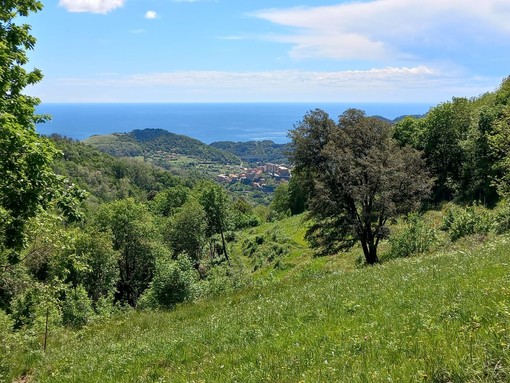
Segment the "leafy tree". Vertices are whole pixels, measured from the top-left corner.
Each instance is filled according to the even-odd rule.
[[[189,194],[190,190],[183,186],[179,185],[174,187],[167,189],[157,194],[151,202],[151,207],[153,211],[166,217],[171,216],[176,213],[178,209],[184,205],[188,199]]]
[[[221,186],[211,182],[203,182],[198,188],[198,197],[200,202],[203,207],[206,214],[206,234],[210,239],[216,234],[220,234],[222,242],[223,253],[228,262],[229,260],[225,239],[225,231],[227,230],[228,218],[228,205],[229,201],[227,193]]]
[[[170,229],[168,233],[168,241],[175,255],[186,253],[197,267],[201,259],[206,239],[206,231],[207,217],[203,207],[195,199],[190,199],[175,216],[170,225]]]
[[[451,199],[455,197],[460,187],[460,182],[464,157],[464,152],[461,143],[467,137],[471,122],[471,111],[469,101],[463,98],[454,98],[451,102],[443,103],[430,110],[425,120],[424,147],[424,154],[428,167],[433,175],[436,179],[434,187],[434,196],[437,201]]]
[[[112,242],[111,233],[89,230],[79,234],[74,246],[75,250],[77,256],[85,266],[80,273],[80,281],[93,303],[97,303],[100,298],[110,298],[115,292],[119,277],[119,270],[118,266],[119,258],[119,253],[113,249]]]
[[[111,232],[113,239],[113,249],[119,251],[120,255],[118,264],[120,273],[117,288],[117,300],[135,306],[139,297],[148,286],[153,276],[155,264],[158,252],[156,233],[151,217],[145,206],[137,203],[132,199],[125,199],[102,205],[95,219],[95,224],[99,230],[107,233]]]
[[[380,240],[388,234],[386,224],[389,219],[408,212],[416,208],[423,197],[429,193],[430,181],[419,152],[408,147],[401,147],[390,137],[390,125],[378,119],[367,117],[364,112],[354,109],[349,109],[340,116],[339,122],[336,126],[324,111],[317,110],[305,116],[305,120],[289,133],[292,140],[292,149],[290,157],[295,166],[294,172],[303,177],[308,192],[310,215],[315,222],[310,229],[309,236],[313,245],[327,252],[350,247],[359,240],[367,263],[372,264],[378,262],[377,249]]]
[[[36,98],[21,94],[26,85],[32,85],[43,79],[40,70],[27,71],[24,66],[28,63],[27,51],[33,49],[36,40],[30,33],[30,26],[26,24],[17,25],[19,18],[42,9],[42,3],[34,0],[1,1],[0,14],[0,175],[0,235],[4,248],[10,251],[9,264],[19,261],[19,252],[26,244],[26,224],[29,219],[37,215],[41,209],[47,209],[52,201],[67,214],[74,216],[76,199],[84,197],[73,185],[67,184],[63,178],[55,175],[50,165],[53,159],[59,153],[48,140],[40,137],[35,131],[35,123],[44,121],[46,117],[35,115],[35,107],[41,102]]]
[[[161,259],[157,260],[154,278],[149,288],[140,300],[140,305],[144,308],[172,308],[176,304],[184,301],[192,297],[194,283],[198,282],[198,272],[194,269],[190,260],[185,256],[180,256],[177,260]]]

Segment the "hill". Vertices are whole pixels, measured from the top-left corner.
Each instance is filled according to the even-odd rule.
[[[83,141],[84,143],[102,151],[117,157],[143,157],[161,166],[165,166],[168,162],[176,159],[180,156],[184,156],[191,157],[200,162],[212,162],[222,164],[237,164],[241,161],[235,155],[215,148],[190,137],[169,132],[162,129],[145,129],[143,130],[137,130],[127,133],[115,133],[111,135],[105,135],[93,136]]]
[[[271,162],[272,163],[288,163],[288,160],[286,156],[286,152],[289,148],[288,144],[277,144],[269,140],[264,140],[262,141],[234,142],[230,141],[220,141],[211,143],[211,146],[218,149],[229,152],[238,157],[245,162],[250,164]]]
[[[484,245],[471,241],[463,247],[439,252],[431,256],[400,259],[381,266],[364,268],[352,271],[327,271],[312,262],[281,283],[259,284],[218,298],[183,305],[170,312],[131,312],[88,327],[79,332],[61,330],[51,335],[47,354],[43,356],[17,359],[20,374],[23,364],[29,381],[66,382],[168,381],[177,382],[201,381],[284,382],[310,381],[339,382],[467,382],[505,382],[510,376],[510,336],[507,325],[509,318],[508,272],[507,267],[510,244],[507,238],[500,237]],[[27,372],[25,362],[32,366]]]
[[[183,182],[183,178],[174,176],[167,171],[133,158],[117,158],[77,141],[52,134],[51,139],[59,150],[64,154],[54,162],[53,167],[56,173],[67,177],[73,182],[90,193],[93,201],[109,201],[130,196],[135,197],[139,200],[146,200],[148,195],[152,195],[165,188],[171,187]]]

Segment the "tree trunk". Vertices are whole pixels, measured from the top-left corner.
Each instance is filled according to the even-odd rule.
[[[226,242],[224,236],[223,230],[221,230],[221,235],[223,250],[224,250],[224,254],[226,258],[228,264],[230,265],[230,260],[227,251]]]
[[[369,265],[373,265],[379,262],[378,256],[377,255],[377,246],[373,243],[369,243],[369,242],[365,240],[361,240],[361,243],[365,258],[367,264]]]

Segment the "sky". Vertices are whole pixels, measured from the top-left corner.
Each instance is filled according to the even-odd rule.
[[[26,92],[41,98],[43,103],[88,102],[336,102],[440,103],[455,97],[474,97],[497,88],[503,79],[510,75],[510,0],[368,0],[362,1],[300,0],[43,0],[44,10],[23,20],[31,25],[37,43],[30,55],[30,67],[40,68],[46,77]]]

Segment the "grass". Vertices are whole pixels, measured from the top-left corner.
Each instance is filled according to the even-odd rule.
[[[277,282],[236,292],[219,298],[183,305],[170,312],[131,312],[105,322],[92,325],[77,332],[61,330],[51,334],[46,355],[25,353],[15,358],[17,373],[37,382],[360,382],[510,382],[510,240],[504,236],[482,244],[467,241],[463,247],[426,256],[395,260],[382,265],[344,272],[328,270],[326,258],[321,258],[322,265],[309,258],[307,267],[295,266],[295,271]]]

